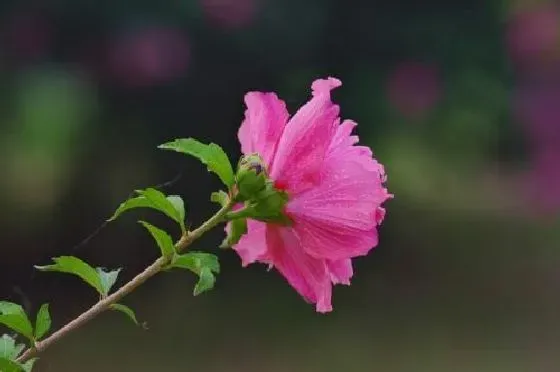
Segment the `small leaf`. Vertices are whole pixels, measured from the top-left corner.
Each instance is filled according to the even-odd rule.
[[[139,324],[135,315],[134,311],[129,307],[125,305],[116,303],[111,305],[111,309],[117,311],[119,311],[123,313],[131,320],[137,325],[139,325]]]
[[[96,270],[85,262],[74,256],[61,256],[52,259],[55,263],[55,264],[43,266],[35,266],[35,268],[41,271],[54,271],[67,273],[75,275],[79,277],[91,286],[97,290],[100,294],[104,293],[102,282]]]
[[[185,205],[183,200],[180,196],[174,195],[169,195],[171,196],[167,196],[167,200],[172,204],[177,212],[178,212],[180,221],[177,222],[181,223],[184,223],[185,217],[186,216],[185,209]]]
[[[199,252],[193,251],[188,253],[177,256],[173,264],[173,267],[176,267],[190,270],[196,274],[199,274],[200,270],[204,267],[210,268],[212,272],[219,273],[220,271],[220,267],[218,258],[216,255],[204,252]]]
[[[219,204],[223,207],[225,207],[229,202],[229,197],[227,193],[221,190],[216,192],[212,192],[211,197],[211,201]]]
[[[226,154],[221,147],[213,143],[208,144],[204,144],[192,138],[183,138],[157,146],[161,149],[170,150],[194,156],[207,166],[209,171],[213,172],[219,176],[219,177],[226,186],[231,187],[234,183],[234,175],[232,166]]]
[[[0,358],[4,358],[12,360],[16,358],[19,353],[16,349],[16,344],[14,338],[7,334],[4,334],[0,339]]]
[[[0,323],[22,335],[31,340],[33,339],[33,327],[22,306],[17,304],[5,301],[1,301],[0,304]]]
[[[98,267],[96,270],[101,282],[103,292],[102,294],[106,296],[110,291],[113,285],[114,285],[121,270],[120,268],[115,270],[109,271],[105,271],[104,268]]]
[[[3,372],[28,372],[22,365],[15,361],[11,360],[7,358],[0,357],[0,371]]]
[[[163,257],[170,258],[175,254],[175,249],[172,238],[164,231],[144,221],[139,221],[139,223],[143,225],[150,233],[155,240],[159,247]]]
[[[4,334],[0,339],[0,358],[3,358],[11,360],[15,360],[21,353],[25,347],[25,344],[16,344],[15,339],[8,334]]]
[[[200,294],[213,288],[215,281],[215,277],[210,269],[205,267],[200,270],[199,279],[194,289],[193,294],[196,296]]]
[[[113,221],[126,211],[137,208],[149,208],[157,210],[163,213],[178,223],[183,231],[185,230],[184,220],[185,218],[185,209],[183,200],[178,196],[175,195],[167,197],[161,192],[153,188],[149,188],[145,190],[139,190],[135,191],[140,195],[138,197],[132,198],[122,203],[109,221]]]
[[[220,269],[218,258],[215,255],[203,252],[190,252],[185,254],[176,256],[172,267],[187,269],[198,275],[199,279],[194,289],[193,294],[198,295],[214,287],[215,279],[214,273],[219,273]]]
[[[227,235],[221,244],[219,248],[227,248],[237,244],[242,236],[247,233],[247,220],[244,218],[233,219],[228,225],[227,230]]]
[[[35,362],[36,362],[37,358],[34,358],[29,360],[22,365],[24,371],[27,372],[31,372]]]
[[[0,301],[0,314],[10,314],[19,313],[23,311],[23,309],[20,305],[13,303],[5,301]]]
[[[31,340],[33,340],[33,328],[31,323],[24,312],[20,314],[8,314],[0,315],[0,323]]]
[[[45,303],[40,308],[38,312],[36,317],[35,328],[35,339],[38,340],[42,338],[49,330],[51,326],[51,319],[49,311],[49,304]]]
[[[138,197],[131,198],[120,204],[120,205],[117,209],[113,215],[108,221],[112,221],[116,219],[123,213],[131,209],[140,208],[154,208],[153,204],[146,197],[140,196]]]
[[[14,353],[11,359],[14,360],[18,357],[25,348],[25,344],[21,343],[23,344],[16,344],[15,346]]]

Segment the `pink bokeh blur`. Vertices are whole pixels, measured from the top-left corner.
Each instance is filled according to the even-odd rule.
[[[515,65],[521,68],[529,68],[547,64],[554,64],[560,62],[558,51],[558,47],[560,39],[560,12],[558,6],[544,3],[545,4],[534,5],[528,8],[516,10],[512,13],[508,21],[506,29],[506,42],[509,55]]]
[[[387,92],[390,103],[399,113],[408,118],[413,119],[418,119],[424,117],[433,109],[440,99],[442,92],[442,86],[438,70],[436,66],[414,62],[403,62],[394,69],[389,77],[387,88]]]
[[[259,0],[200,0],[200,5],[207,20],[210,23],[221,28],[232,29],[236,29],[245,27],[251,24],[255,18],[261,5]]]
[[[515,10],[508,21],[505,37],[508,53],[516,69],[516,85],[514,89],[512,105],[514,118],[521,124],[529,150],[529,169],[523,174],[521,182],[524,196],[533,207],[532,212],[541,215],[553,214],[560,210],[560,8],[550,3],[542,3]]]
[[[52,28],[48,18],[36,12],[28,11],[23,12],[15,12],[10,15],[2,29],[2,33],[3,49],[18,63],[26,63],[35,61],[45,56],[51,48]]]
[[[128,32],[118,36],[110,42],[107,54],[107,71],[114,81],[126,86],[147,86],[165,83],[180,77],[186,73],[191,56],[189,43],[185,34],[182,30],[169,27],[151,27],[132,32]]]

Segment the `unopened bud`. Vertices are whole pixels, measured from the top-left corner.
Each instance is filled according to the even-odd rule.
[[[248,200],[255,198],[259,192],[265,188],[267,179],[267,175],[265,166],[261,158],[258,154],[251,154],[242,157],[238,165],[236,176],[236,182],[239,193],[243,199]]]

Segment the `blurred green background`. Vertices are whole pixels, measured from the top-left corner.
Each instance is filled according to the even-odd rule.
[[[0,298],[23,303],[34,312],[42,302],[51,302],[55,326],[61,326],[96,300],[94,292],[70,276],[34,272],[32,265],[47,263],[52,256],[74,254],[98,266],[124,266],[121,283],[149,264],[158,255],[148,235],[135,223],[139,215],[126,217],[102,229],[94,238],[80,245],[133,190],[182,177],[166,191],[186,196],[189,219],[196,225],[214,212],[208,194],[221,186],[198,162],[156,150],[157,145],[173,138],[190,136],[222,145],[235,160],[239,155],[236,133],[244,114],[243,95],[250,90],[277,91],[293,112],[308,98],[311,80],[332,74],[345,84],[333,94],[345,117],[358,121],[361,140],[371,146],[388,173],[388,188],[397,197],[389,202],[379,245],[368,257],[357,260],[352,287],[335,287],[333,314],[318,315],[276,273],[258,265],[243,270],[233,252],[221,253],[223,270],[214,291],[193,299],[194,277],[182,272],[161,275],[125,300],[150,327],[146,331],[132,325],[118,313],[105,314],[47,351],[37,365],[37,371],[53,372],[90,371],[448,371],[559,371],[560,363],[560,6],[552,1],[466,1],[218,0],[131,1],[7,0],[0,3]],[[215,230],[196,245],[200,249],[216,250],[223,232]],[[162,227],[165,220],[149,214]]]

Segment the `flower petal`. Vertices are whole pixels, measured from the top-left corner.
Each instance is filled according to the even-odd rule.
[[[342,259],[344,260],[332,261],[327,261],[327,266],[330,272],[331,281],[335,284],[339,284],[350,285],[350,279],[353,275],[353,271],[351,259]]]
[[[318,183],[323,160],[336,129],[335,123],[339,112],[339,107],[331,102],[330,95],[330,90],[342,85],[340,81],[332,78],[315,81],[312,86],[313,90],[313,97],[310,101],[300,108],[287,124],[279,141],[275,158],[270,171],[271,178],[275,180],[277,184],[291,193],[296,194]]]
[[[266,261],[268,256],[267,253],[268,251],[266,239],[266,232],[267,226],[265,223],[253,220],[247,220],[247,233],[242,236],[237,244],[232,247],[238,254],[241,258],[242,262],[242,266],[246,266],[257,261]]]
[[[308,301],[316,304],[316,310],[319,312],[328,312],[332,310],[331,298],[332,292],[332,285],[328,270],[325,261],[313,258],[305,253],[295,235],[289,228],[274,226],[270,225],[267,234],[267,240],[271,256],[271,260],[277,269],[298,292],[302,296]]]
[[[377,244],[378,240],[376,228],[384,216],[384,211],[380,209],[381,204],[391,196],[383,186],[385,179],[383,167],[372,158],[369,149],[352,145],[358,140],[352,136],[350,128],[355,125],[350,122],[345,122],[338,127],[324,161],[321,173],[321,182],[315,187],[293,197],[286,206],[286,211],[295,222],[293,228],[305,251],[314,257],[335,260],[365,255]]]
[[[284,102],[278,98],[275,93],[250,92],[245,95],[245,102],[247,106],[245,113],[245,119],[240,128],[238,133],[238,137],[241,144],[243,154],[258,153],[263,159],[266,165],[270,166],[276,150],[277,143],[287,122],[289,116]]]

